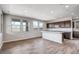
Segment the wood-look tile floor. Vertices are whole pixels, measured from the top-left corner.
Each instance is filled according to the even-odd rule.
[[[2,48],[0,52],[2,54],[78,54],[79,52],[79,40],[66,40],[62,43],[64,44],[61,44],[47,40],[41,38],[37,38],[35,39],[30,39],[21,41],[6,43],[4,43]]]

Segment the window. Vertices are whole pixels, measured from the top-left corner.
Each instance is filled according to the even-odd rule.
[[[33,28],[43,28],[43,22],[35,21],[33,21]]]
[[[13,19],[11,23],[11,31],[14,32],[20,32],[21,24],[20,20]]]
[[[28,22],[25,20],[23,20],[22,24],[22,28],[23,32],[28,31]]]
[[[38,21],[33,21],[33,28],[38,28]]]
[[[39,22],[39,28],[43,28],[43,22]]]
[[[76,21],[76,28],[79,28],[79,21]]]
[[[28,31],[28,22],[26,20],[22,20],[12,19],[11,24],[11,31],[14,32],[24,32]]]

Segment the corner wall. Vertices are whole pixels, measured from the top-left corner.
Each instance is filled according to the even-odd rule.
[[[2,26],[2,20],[3,22],[2,16],[2,12],[0,8],[0,47],[1,49],[3,43],[2,39],[3,41],[3,37]]]

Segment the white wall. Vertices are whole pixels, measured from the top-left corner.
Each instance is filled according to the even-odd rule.
[[[1,31],[1,13],[0,15],[0,33]]]
[[[2,42],[3,34],[1,30],[2,29],[1,25],[2,27],[1,23],[2,25],[2,15],[1,17],[2,13],[1,8],[0,11],[0,49],[2,45]]]
[[[0,50],[2,46],[2,41],[3,35],[4,34],[0,33]]]
[[[30,18],[17,16],[11,15],[4,15],[4,40],[2,41],[7,42],[19,40],[32,38],[36,37],[40,37],[41,36],[41,32],[37,30],[34,29],[32,23],[34,19]],[[12,18],[19,19],[23,19],[28,21],[29,23],[29,31],[28,31],[24,33],[23,32],[21,33],[12,33],[10,30],[10,26],[7,25],[9,25]],[[44,27],[45,29],[45,24]],[[35,20],[36,20],[36,19],[35,18]],[[45,23],[45,22],[44,21],[44,23]]]

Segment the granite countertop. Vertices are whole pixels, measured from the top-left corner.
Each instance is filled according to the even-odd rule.
[[[50,30],[46,29],[48,30],[43,30],[42,32],[46,31],[53,32],[65,33],[68,33],[72,31],[68,31],[60,30]]]
[[[41,32],[53,32],[64,33],[62,31],[50,30],[44,30]]]
[[[55,29],[47,29],[42,31],[46,31],[55,32],[63,32],[61,33],[68,32],[72,32],[71,28],[59,28]]]

